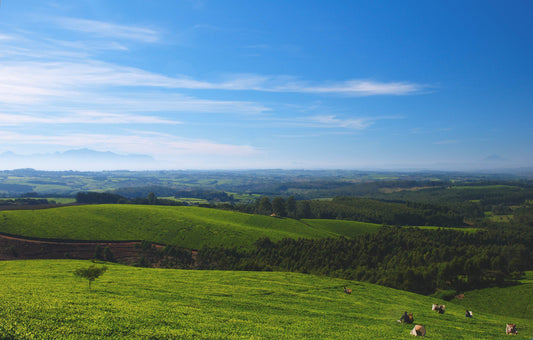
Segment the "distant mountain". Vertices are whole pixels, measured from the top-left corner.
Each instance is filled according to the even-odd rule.
[[[24,168],[32,168],[42,170],[86,170],[90,171],[107,170],[143,170],[154,169],[156,165],[156,161],[149,155],[136,154],[122,155],[108,151],[104,152],[87,149],[68,150],[64,152],[58,152],[51,154],[43,154],[19,155],[9,151],[0,154],[0,170],[4,170]]]

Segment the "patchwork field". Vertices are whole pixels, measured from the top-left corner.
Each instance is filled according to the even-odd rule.
[[[204,208],[192,207],[147,206],[137,205],[86,205],[37,210],[0,211],[0,232],[29,237],[81,240],[144,240],[175,245],[187,248],[198,249],[205,245],[216,245],[250,247],[259,237],[268,237],[275,241],[284,238],[308,238],[352,236],[365,232],[375,232],[380,225],[348,221],[324,220],[298,220],[248,214]]]
[[[414,312],[416,322],[427,328],[426,338],[439,339],[508,339],[504,333],[505,323],[512,321],[518,324],[519,334],[512,339],[529,339],[533,333],[533,322],[532,318],[503,317],[481,308],[472,308],[475,316],[471,320],[464,317],[465,306],[375,285],[301,274],[274,272],[234,272],[149,269],[107,264],[109,270],[88,289],[87,281],[73,276],[74,269],[90,266],[90,261],[61,260],[0,261],[0,335],[19,339],[42,338],[67,339],[100,338],[273,339],[407,339],[412,326],[395,322],[404,311]],[[446,313],[441,315],[431,311],[431,303],[447,303]],[[343,292],[344,284],[352,289],[352,295]]]

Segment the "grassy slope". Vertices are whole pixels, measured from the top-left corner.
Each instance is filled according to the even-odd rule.
[[[504,321],[512,322],[513,318],[526,318],[533,319],[533,272],[527,272],[527,278],[523,280],[521,285],[504,288],[493,288],[483,289],[466,292],[463,300],[458,303],[471,310],[483,309],[489,311],[494,314],[501,315]]]
[[[303,219],[300,221],[314,228],[334,233],[338,235],[342,235],[348,237],[353,237],[363,233],[371,233],[376,231],[382,224],[377,224],[362,222],[339,220],[313,219]]]
[[[255,215],[196,207],[178,207],[127,205],[87,205],[40,210],[8,211],[0,211],[0,232],[33,237],[90,240],[146,240],[192,248],[200,248],[205,245],[249,246],[260,237],[269,237],[275,241],[285,237],[296,238],[337,237],[341,235],[350,236],[361,232],[361,227],[366,231],[377,231],[377,225],[356,222],[336,221],[322,221],[318,220],[302,222],[297,220],[273,218],[268,216]]]
[[[504,333],[505,321],[500,317],[476,308],[474,319],[464,318],[464,307],[447,302],[447,312],[441,316],[431,310],[431,304],[440,301],[427,297],[375,285],[301,274],[273,272],[235,272],[146,269],[109,264],[109,270],[93,284],[93,291],[88,291],[87,282],[74,277],[71,273],[77,268],[88,266],[91,262],[67,260],[0,261],[0,334],[11,335],[21,339],[33,337],[42,338],[149,338],[250,339],[408,339],[411,326],[395,322],[405,310],[414,312],[415,322],[425,325],[428,339],[507,339]],[[529,339],[533,330],[533,319],[513,319],[519,326],[519,335],[512,339]],[[344,294],[341,287],[346,284],[354,290],[351,295]]]

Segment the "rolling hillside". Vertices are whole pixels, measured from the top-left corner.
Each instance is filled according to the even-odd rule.
[[[533,319],[533,272],[526,272],[526,279],[521,281],[520,285],[503,288],[496,288],[498,287],[477,290],[466,292],[463,299],[457,302],[471,309],[483,309],[497,315],[500,315],[505,318],[524,318]]]
[[[493,314],[479,307],[474,310],[474,319],[464,318],[464,306],[427,297],[370,284],[301,274],[274,272],[234,272],[148,269],[108,264],[108,271],[94,283],[90,292],[86,281],[75,277],[72,271],[92,264],[87,261],[63,260],[0,261],[0,295],[0,332],[2,336],[20,339],[37,338],[121,338],[276,339],[408,339],[413,326],[395,322],[404,311],[414,312],[415,323],[425,325],[428,339],[508,339],[504,332],[506,322],[516,322],[520,333],[512,339],[530,339],[533,329],[533,320]],[[431,303],[446,303],[446,314],[438,314],[431,310]],[[353,290],[349,296],[343,292],[344,284]]]
[[[284,219],[204,208],[130,205],[86,205],[37,210],[9,211],[0,211],[0,232],[30,237],[83,240],[145,240],[196,249],[206,245],[216,245],[250,247],[259,237],[268,237],[275,241],[284,238],[309,238],[351,236],[364,232],[376,231],[380,225],[346,221],[324,220],[303,220]]]

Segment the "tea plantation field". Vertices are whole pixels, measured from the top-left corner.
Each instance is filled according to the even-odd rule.
[[[481,308],[508,319],[513,318],[526,318],[533,319],[533,272],[526,272],[526,278],[521,281],[521,285],[503,288],[490,288],[477,290],[466,292],[463,300],[457,303],[463,304],[476,309]]]
[[[205,245],[216,245],[250,247],[259,237],[268,237],[275,241],[284,238],[311,238],[353,236],[365,232],[375,232],[380,225],[349,221],[323,220],[297,220],[195,207],[179,207],[136,205],[85,205],[35,210],[0,211],[0,232],[23,236],[45,238],[84,240],[144,240],[197,249]]]
[[[75,269],[88,266],[90,261],[61,260],[0,261],[0,334],[3,338],[36,339],[162,338],[197,339],[409,339],[412,326],[395,322],[404,311],[414,312],[415,323],[425,325],[428,339],[509,339],[504,333],[505,322],[512,321],[518,324],[519,334],[512,339],[530,339],[533,333],[533,319],[496,315],[479,307],[474,309],[474,319],[464,318],[465,306],[447,302],[447,312],[441,315],[431,311],[431,303],[446,303],[432,298],[370,284],[292,273],[270,272],[233,272],[149,269],[107,264],[109,270],[91,286],[89,291],[87,282],[72,275]],[[343,285],[353,288],[352,295],[343,292]]]

